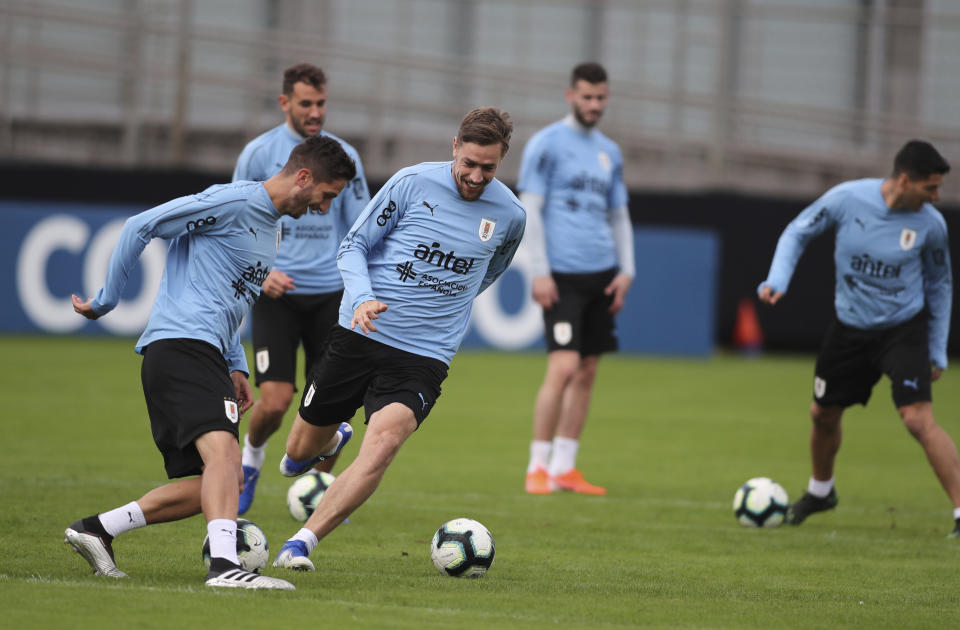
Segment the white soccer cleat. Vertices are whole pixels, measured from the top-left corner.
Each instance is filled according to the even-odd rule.
[[[65,538],[64,542],[68,544],[87,561],[94,570],[95,575],[102,575],[114,578],[128,578],[127,574],[117,568],[114,560],[112,547],[110,542],[95,534],[83,530],[82,520],[74,523],[65,530]]]
[[[217,574],[209,574],[204,584],[209,587],[254,589],[267,590],[295,590],[295,586],[286,580],[260,575],[246,571],[240,568],[232,568]]]

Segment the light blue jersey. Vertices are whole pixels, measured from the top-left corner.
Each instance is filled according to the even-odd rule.
[[[616,267],[618,261],[608,213],[628,204],[627,191],[622,179],[623,160],[618,146],[598,130],[577,128],[571,117],[546,126],[532,137],[525,147],[521,164],[518,187],[521,192],[539,195],[545,199],[542,212],[545,228],[546,248],[550,271],[563,273],[591,273]]]
[[[348,329],[357,305],[376,298],[389,306],[374,323],[378,330],[369,338],[415,354],[435,358],[449,364],[465,335],[474,298],[506,270],[523,236],[526,210],[506,186],[494,178],[475,202],[462,200],[452,175],[452,162],[422,164],[404,169],[395,174],[372,200],[340,246],[338,263],[346,285],[338,323]]]
[[[774,291],[786,292],[796,265],[807,243],[814,237],[831,228],[836,228],[835,251],[835,307],[838,320],[849,326],[866,330],[886,329],[907,321],[927,306],[930,312],[929,347],[931,361],[941,369],[947,366],[946,350],[952,299],[951,268],[946,224],[941,214],[930,204],[924,204],[919,211],[888,209],[881,192],[882,179],[863,179],[843,183],[831,189],[800,213],[786,228],[779,240],[768,277],[760,286],[769,285]]]
[[[343,283],[336,265],[336,253],[340,242],[369,201],[370,197],[361,161],[356,149],[338,137],[323,131],[320,135],[336,139],[356,165],[356,176],[332,202],[326,213],[311,209],[299,220],[288,216],[281,217],[282,233],[281,245],[274,268],[292,276],[296,289],[289,293],[306,294],[330,293],[343,289]],[[280,172],[287,161],[291,151],[305,139],[284,123],[262,134],[248,143],[239,156],[233,176],[233,182],[245,180],[264,181]]]
[[[280,235],[279,215],[262,183],[242,182],[213,186],[201,193],[172,200],[128,219],[109,262],[105,284],[91,301],[92,309],[101,316],[115,308],[132,269],[146,245],[155,237],[169,240],[166,264],[159,289],[146,328],[135,346],[138,353],[151,342],[161,339],[180,338],[202,340],[220,349],[231,371],[238,370],[248,374],[246,358],[238,333],[242,319],[260,293],[262,284],[276,257]]]

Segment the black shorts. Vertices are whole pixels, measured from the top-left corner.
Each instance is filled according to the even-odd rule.
[[[196,439],[207,432],[222,430],[238,436],[239,411],[234,387],[227,364],[219,349],[203,341],[188,339],[163,339],[151,343],[142,350],[144,355],[141,370],[141,378],[154,441],[164,458],[165,468],[169,479],[201,474],[203,462],[194,443]]]
[[[295,384],[296,376],[297,351],[302,341],[305,352],[305,375],[309,372],[322,355],[329,333],[336,324],[343,291],[309,295],[286,294],[276,299],[261,295],[254,305],[252,312],[252,337],[254,352],[254,372],[255,382],[258,386],[265,381],[279,381]]]
[[[386,345],[338,325],[332,332],[325,353],[313,372],[309,375],[299,410],[300,416],[309,423],[318,426],[337,425],[352,418],[360,406],[364,405],[367,422],[373,413],[393,402],[403,403],[414,412],[418,427],[429,414],[441,393],[441,384],[447,375],[448,366],[440,360],[415,354]]]
[[[543,312],[546,342],[548,351],[563,350],[576,350],[583,356],[597,355],[618,350],[614,315],[609,311],[613,297],[604,294],[604,290],[616,275],[616,268],[600,272],[583,274],[552,273],[557,286],[559,298],[552,308]]]
[[[917,316],[893,328],[882,330],[863,330],[847,326],[835,319],[829,328],[817,359],[814,384],[814,400],[822,406],[849,406],[857,403],[866,405],[873,387],[884,373],[891,379],[893,401],[897,407],[931,400],[931,368],[928,343],[928,312],[922,311]]]

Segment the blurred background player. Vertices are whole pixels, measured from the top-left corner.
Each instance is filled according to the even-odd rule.
[[[424,163],[400,170],[384,185],[341,244],[338,261],[346,286],[337,326],[303,396],[298,415],[288,437],[281,468],[288,477],[305,472],[336,435],[338,425],[351,418],[362,404],[368,425],[356,458],[332,483],[306,525],[282,546],[273,566],[298,570],[314,570],[309,554],[320,541],[372,495],[403,443],[416,431],[436,404],[450,363],[466,332],[474,298],[506,271],[524,232],[525,212],[519,200],[495,175],[508,148],[513,126],[507,114],[493,107],[474,109],[465,116],[453,141],[453,161]]]
[[[572,111],[563,119],[537,132],[525,146],[517,189],[528,213],[527,235],[524,244],[534,264],[533,298],[543,309],[548,355],[546,373],[535,402],[533,432],[526,478],[526,492],[542,495],[559,489],[590,494],[606,494],[605,488],[588,483],[575,465],[579,443],[586,420],[600,354],[617,350],[614,315],[620,311],[634,276],[633,232],[627,207],[627,192],[622,179],[622,156],[617,145],[595,128],[605,110],[609,95],[606,70],[595,62],[575,66],[565,97]]]
[[[267,440],[280,426],[295,392],[297,351],[302,342],[305,353],[305,374],[320,357],[329,331],[336,323],[343,285],[336,263],[336,253],[340,242],[368,202],[369,194],[360,157],[354,147],[323,129],[327,101],[326,78],[322,69],[307,63],[300,63],[284,70],[282,94],[277,98],[285,116],[285,122],[252,140],[239,155],[232,181],[264,181],[279,171],[293,148],[309,137],[322,136],[338,141],[356,165],[356,175],[327,211],[312,207],[296,224],[289,218],[281,219],[282,237],[275,265],[264,282],[262,296],[254,305],[252,313],[252,332],[255,363],[255,380],[261,395],[252,408],[242,454],[244,482],[237,513],[244,514],[250,509],[261,469],[264,463]],[[335,455],[319,464],[317,468],[330,472],[335,461]]]
[[[97,574],[118,578],[128,577],[115,564],[111,541],[116,535],[147,525],[178,520],[204,512],[212,554],[206,586],[263,589],[294,589],[291,583],[241,570],[236,551],[237,504],[242,476],[237,426],[241,415],[252,404],[246,357],[238,332],[241,321],[258,294],[277,254],[281,216],[301,217],[309,206],[325,209],[356,173],[351,159],[334,139],[314,138],[295,149],[281,172],[263,183],[244,182],[215,186],[195,195],[175,199],[128,219],[109,263],[105,284],[95,296],[85,302],[73,295],[73,310],[89,319],[97,319],[116,308],[127,279],[146,245],[155,237],[170,240],[164,276],[146,327],[135,348],[143,356],[141,376],[153,437],[170,479],[189,477],[166,484],[125,505],[75,522],[65,530],[66,541],[89,562]]]
[[[960,461],[954,441],[935,421],[932,410],[931,384],[947,366],[947,341],[950,319],[952,288],[948,235],[944,218],[929,202],[936,201],[949,165],[931,144],[913,139],[895,155],[893,172],[887,179],[862,179],[838,184],[801,212],[785,229],[778,242],[767,279],[757,288],[760,300],[773,306],[784,296],[797,263],[810,239],[830,229],[835,229],[835,319],[827,331],[815,367],[814,398],[810,408],[812,473],[806,493],[788,509],[787,522],[798,526],[812,513],[832,509],[838,502],[834,484],[834,462],[841,443],[841,419],[845,408],[857,403],[865,405],[882,373],[890,378],[894,403],[908,431],[917,439],[954,507],[955,528],[950,536],[960,536]]]

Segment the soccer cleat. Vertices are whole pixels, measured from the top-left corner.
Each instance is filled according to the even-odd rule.
[[[342,449],[350,440],[353,434],[352,426],[348,423],[342,422],[336,432],[340,439],[336,447],[331,451],[301,462],[296,461],[291,459],[285,454],[282,459],[279,467],[281,474],[287,477],[295,477],[303,474],[308,471],[319,462],[338,454]]]
[[[238,515],[243,515],[249,510],[252,504],[256,487],[260,472],[259,469],[250,466],[242,465],[243,475],[243,490],[239,496]]]
[[[818,497],[807,492],[797,501],[789,506],[785,518],[785,522],[792,525],[800,525],[806,518],[815,513],[832,509],[837,505],[838,501],[835,490],[835,488],[831,488],[830,493],[825,497]]]
[[[284,568],[301,571],[314,571],[315,567],[309,558],[306,546],[302,541],[296,540],[288,540],[283,545],[273,564],[277,568]]]
[[[246,571],[239,567],[235,567],[219,572],[210,571],[205,581],[205,585],[211,587],[256,589],[273,590],[295,590],[295,586],[286,580],[260,575]]]
[[[527,493],[536,494],[548,494],[552,492],[547,471],[543,467],[538,467],[532,472],[526,474],[525,489]]]
[[[947,535],[947,538],[952,539],[960,538],[960,517],[955,520],[955,526],[954,530]]]
[[[574,468],[560,475],[550,476],[550,484],[553,489],[565,490],[579,493],[597,495],[605,495],[607,491],[605,488],[591,484],[584,479],[582,474],[579,470]]]
[[[119,570],[115,564],[111,541],[95,533],[85,530],[82,519],[75,522],[65,530],[65,543],[70,544],[90,565],[94,570],[95,575],[102,575],[114,578],[127,578],[127,574]]]

